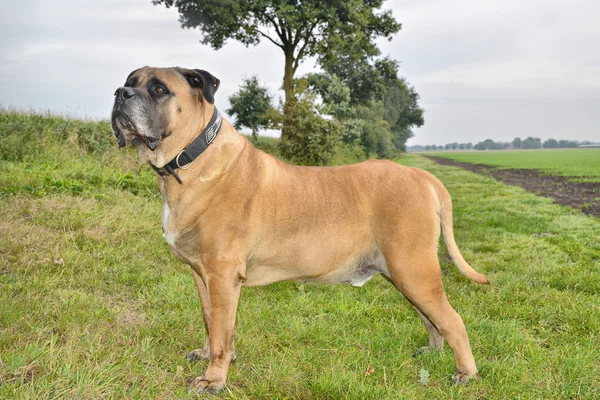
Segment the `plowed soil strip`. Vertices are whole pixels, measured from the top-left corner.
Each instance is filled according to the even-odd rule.
[[[533,169],[500,169],[486,165],[461,162],[439,157],[425,156],[439,164],[458,167],[483,175],[490,176],[507,185],[517,185],[540,196],[551,198],[558,204],[580,209],[583,213],[600,218],[600,183],[594,182],[573,182],[569,180],[577,177],[552,176]]]

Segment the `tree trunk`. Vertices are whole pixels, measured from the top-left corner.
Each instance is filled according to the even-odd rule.
[[[284,115],[282,130],[282,138],[285,138],[289,136],[289,130],[286,121],[290,108],[294,103],[296,99],[294,91],[294,84],[293,80],[294,76],[293,63],[293,48],[289,48],[285,50],[285,59],[284,82],[285,100],[283,109]]]

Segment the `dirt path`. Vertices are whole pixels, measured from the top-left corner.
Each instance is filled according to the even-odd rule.
[[[508,185],[517,185],[540,196],[552,198],[556,203],[580,209],[583,213],[600,218],[600,183],[594,182],[569,182],[570,177],[566,177],[547,175],[537,170],[525,169],[499,169],[486,165],[465,163],[439,157],[425,156],[439,164],[458,167],[480,174],[490,176]]]

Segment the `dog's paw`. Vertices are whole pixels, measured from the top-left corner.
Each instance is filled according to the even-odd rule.
[[[467,385],[469,381],[474,380],[480,380],[479,376],[476,372],[471,374],[467,374],[460,371],[458,371],[452,375],[452,380],[455,385]]]
[[[204,376],[200,376],[195,378],[191,383],[189,389],[191,391],[193,391],[198,394],[207,393],[213,395],[217,394],[225,388],[225,380],[211,380]]]
[[[192,362],[204,359],[210,360],[211,359],[211,355],[209,350],[205,349],[195,349],[188,353],[186,357],[188,361]]]

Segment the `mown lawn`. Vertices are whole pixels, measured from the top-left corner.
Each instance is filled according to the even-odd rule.
[[[242,290],[237,327],[237,360],[230,370],[228,389],[216,398],[479,399],[592,399],[600,397],[600,221],[520,190],[457,168],[441,167],[419,156],[407,156],[401,162],[430,170],[445,183],[454,198],[456,239],[467,261],[490,278],[492,284],[487,288],[467,281],[450,262],[445,250],[440,252],[447,296],[465,321],[482,380],[462,388],[450,384],[455,362],[448,346],[441,352],[411,357],[427,340],[426,330],[407,302],[380,276],[360,289],[344,286],[318,286],[289,282]],[[161,235],[159,200],[150,168],[137,168],[134,153],[92,150],[72,138],[53,140],[20,156],[7,155],[0,160],[0,399],[194,398],[186,390],[186,382],[203,372],[207,362],[189,363],[184,359],[188,351],[203,345],[204,333],[199,302],[188,267],[175,261]],[[427,385],[418,382],[421,369],[430,373]]]
[[[509,151],[483,151],[430,153],[434,156],[448,158],[456,161],[487,165],[507,169],[537,169],[551,175],[574,177],[574,180],[581,181],[600,182],[600,149],[558,149],[556,150],[531,150]]]

